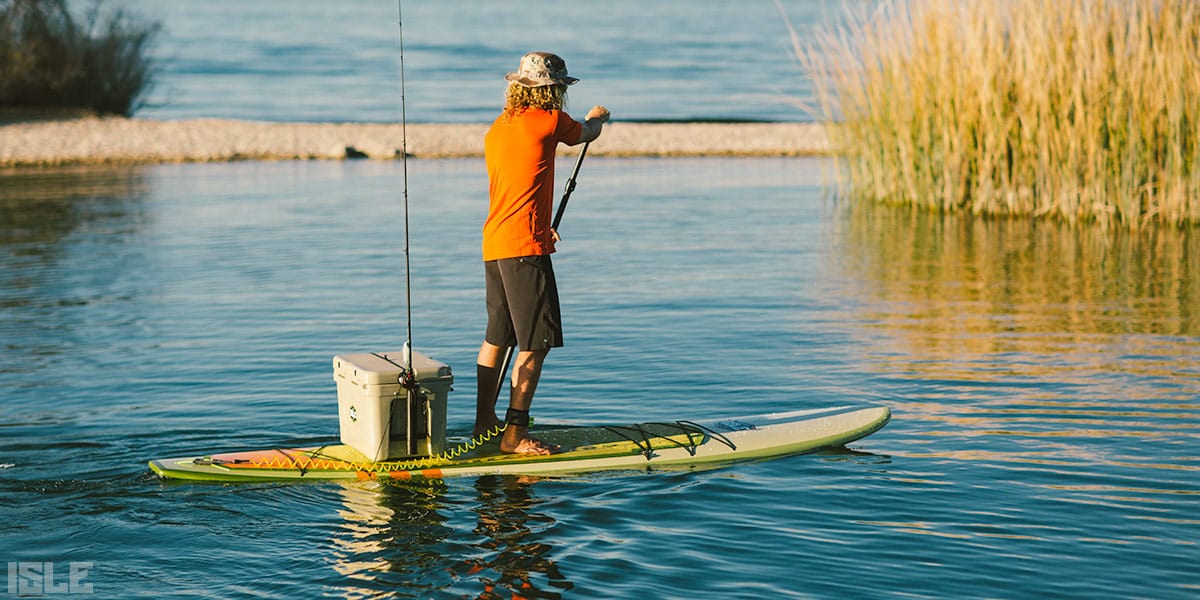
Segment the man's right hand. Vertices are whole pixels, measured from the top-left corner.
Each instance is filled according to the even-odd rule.
[[[599,119],[601,123],[609,121],[610,117],[610,113],[608,109],[600,105],[596,105],[586,114],[585,120]]]
[[[598,138],[602,130],[602,124],[610,120],[610,113],[607,108],[600,105],[596,105],[588,112],[583,125],[578,143],[585,143],[590,142]]]

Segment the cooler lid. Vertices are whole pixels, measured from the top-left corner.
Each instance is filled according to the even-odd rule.
[[[396,383],[403,364],[403,351],[344,354],[335,356],[333,360],[334,376],[343,378],[365,385],[388,385]],[[416,351],[412,351],[412,361],[417,381],[426,381],[452,377],[451,367]]]

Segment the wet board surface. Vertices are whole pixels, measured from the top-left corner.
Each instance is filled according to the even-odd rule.
[[[561,447],[560,452],[547,456],[526,456],[499,453],[496,441],[472,449],[452,448],[453,458],[400,459],[372,463],[356,449],[339,444],[308,448],[276,448],[151,460],[148,467],[164,478],[191,480],[224,481],[439,478],[496,474],[552,475],[720,463],[785,456],[844,445],[881,429],[891,417],[887,407],[839,407],[833,408],[749,416],[703,421],[678,421],[596,426],[536,426],[530,430],[533,436]]]

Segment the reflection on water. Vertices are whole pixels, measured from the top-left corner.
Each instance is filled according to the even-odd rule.
[[[136,232],[141,218],[140,204],[144,191],[143,180],[137,168],[121,169],[72,168],[47,170],[22,170],[0,169],[0,250],[0,261],[5,267],[0,273],[0,287],[5,293],[1,307],[21,304],[28,289],[44,283],[58,272],[54,265],[72,245],[60,243],[80,229],[99,234],[117,234],[96,241],[120,246],[124,241],[119,235]]]
[[[382,591],[430,589],[431,584],[443,588],[450,577],[439,572],[453,529],[446,524],[450,511],[445,503],[443,482],[435,480],[393,485],[374,483],[344,483],[339,490],[345,507],[339,512],[343,520],[333,540],[333,568],[341,576],[330,585],[345,597],[369,597]]]
[[[1037,406],[1063,407],[1063,388],[1095,385],[1098,379],[1116,395],[1139,401],[1138,407],[1155,411],[1180,407],[1173,401],[1194,399],[1200,367],[1192,359],[1200,348],[1200,276],[1191,257],[1200,256],[1200,236],[1189,230],[1158,229],[1138,234],[1018,220],[1009,221],[938,215],[884,207],[854,209],[838,239],[845,270],[857,286],[857,311],[868,335],[885,335],[895,344],[890,362],[909,373],[969,382],[1041,383],[1050,378],[1056,385],[1028,390],[1027,414],[1047,414]],[[1076,418],[1090,414],[1085,410],[1072,414]]]
[[[553,527],[556,522],[552,517],[538,512],[537,508],[543,501],[533,494],[533,479],[513,476],[484,476],[475,481],[478,523],[474,531],[485,538],[475,545],[483,552],[483,557],[472,560],[469,573],[477,575],[485,584],[486,597],[514,597],[559,598],[559,592],[542,586],[564,591],[572,589],[573,584],[564,577],[551,557],[554,549],[550,545],[540,542],[540,533]]]
[[[1200,493],[1193,481],[1200,462],[1196,449],[1200,436],[1200,281],[1193,258],[1200,255],[1200,237],[1192,230],[1157,229],[1136,234],[1021,220],[991,220],[875,206],[852,208],[836,237],[841,271],[855,290],[852,312],[864,345],[873,349],[863,362],[885,387],[914,394],[897,401],[897,421],[911,426],[890,433],[911,436],[910,444],[895,455],[1006,466],[1012,485],[1038,489],[1058,502],[1111,506],[1117,504],[1140,519],[1154,519],[1165,498]],[[939,527],[910,523],[881,524],[915,534],[976,535],[969,524],[943,524]],[[1128,543],[1139,533],[1134,529],[1127,538],[1078,539],[1074,542]],[[894,473],[898,476],[927,482],[940,480],[937,475]],[[1156,485],[1146,485],[1145,473],[1157,470]],[[1039,538],[1038,533],[1002,533]]]
[[[474,497],[466,501],[476,520],[474,528],[450,522],[458,518],[459,502],[441,481],[343,483],[339,489],[344,507],[339,511],[342,521],[333,539],[333,569],[341,576],[331,586],[343,597],[368,597],[381,592],[422,596],[437,592],[449,592],[481,598],[556,598],[574,585],[562,576],[551,556],[554,548],[540,541],[541,533],[555,526],[556,520],[535,510],[544,501],[534,496],[532,479],[512,476],[482,476],[474,482]],[[459,540],[466,530],[478,535],[477,539]]]
[[[0,224],[0,248],[6,261],[21,257],[38,257],[62,248],[58,242],[79,228],[111,228],[118,233],[136,229],[141,199],[145,192],[145,184],[139,167],[115,168],[78,167],[54,169],[0,169]],[[18,269],[5,269],[12,273]]]
[[[1095,335],[1129,334],[1183,336],[1200,336],[1200,277],[1195,260],[1200,254],[1200,235],[1195,231],[1163,228],[1134,233],[1027,220],[1006,220],[935,214],[888,207],[857,207],[846,222],[841,255],[863,279],[864,292],[891,303],[908,305],[904,314],[879,315],[889,327],[915,330],[910,342],[935,351],[961,341],[977,352],[1001,352],[1027,349],[1028,335],[1036,333],[1033,349],[1058,350],[1069,344],[1093,342]]]
[[[143,208],[145,185],[140,168],[73,168],[26,170],[0,169],[0,309],[5,315],[0,321],[0,336],[14,356],[36,357],[41,361],[69,350],[70,344],[46,344],[44,340],[72,336],[90,323],[115,328],[127,325],[132,317],[123,307],[132,299],[126,288],[138,281],[140,255],[131,252],[129,240],[141,234],[145,218]],[[110,269],[88,269],[89,264],[115,262],[127,267],[120,272],[125,281],[118,282]],[[0,361],[0,371],[19,367],[10,361]],[[90,340],[75,338],[82,345]]]

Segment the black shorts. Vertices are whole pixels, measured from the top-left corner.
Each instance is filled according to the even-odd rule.
[[[502,347],[516,345],[523,351],[538,351],[562,346],[562,329],[558,292],[550,255],[501,259],[485,262],[486,294],[488,321],[485,337],[487,343]]]

